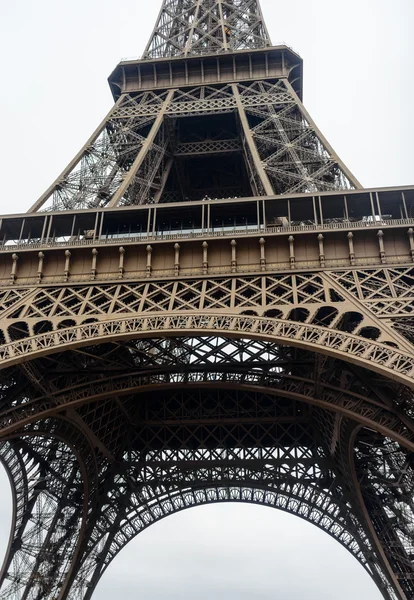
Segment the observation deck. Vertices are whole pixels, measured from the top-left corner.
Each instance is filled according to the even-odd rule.
[[[119,63],[108,79],[114,99],[117,100],[122,93],[135,93],[145,91],[176,88],[190,86],[228,84],[243,81],[256,81],[262,79],[272,79],[287,78],[301,100],[303,95],[303,59],[287,45],[278,46],[196,56],[159,58],[155,59],[135,60],[126,60]]]
[[[216,199],[207,198],[201,201],[69,211],[48,212],[5,216],[0,219],[0,282],[18,285],[47,284],[124,279],[187,277],[202,275],[292,270],[296,271],[382,264],[392,265],[413,264],[414,186],[400,187],[264,197]]]

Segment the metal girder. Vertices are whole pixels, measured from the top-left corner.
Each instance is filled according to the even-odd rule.
[[[271,46],[270,38],[266,27],[258,0],[164,0],[156,25],[144,52],[143,58],[155,58],[210,54],[245,49],[261,48]]]

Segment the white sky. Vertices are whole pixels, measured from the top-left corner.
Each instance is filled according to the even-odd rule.
[[[77,151],[108,110],[113,102],[105,80],[120,58],[137,56],[142,52],[154,24],[161,0],[0,0],[0,112],[2,119],[0,151],[1,181],[0,213],[25,211],[48,186]],[[131,543],[109,569],[95,595],[95,600],[112,600],[122,594],[123,600],[193,599],[254,600],[380,600],[380,594],[359,565],[342,547],[317,529],[294,518],[260,507],[230,505],[194,509],[157,523]],[[413,101],[414,43],[411,32],[414,15],[414,2],[410,0],[261,0],[273,43],[286,42],[301,54],[305,62],[304,100],[309,111],[340,156],[366,187],[414,184],[412,141],[414,137]],[[5,548],[10,518],[10,495],[4,474],[0,483],[0,549]]]

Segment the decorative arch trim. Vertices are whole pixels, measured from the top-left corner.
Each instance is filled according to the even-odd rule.
[[[0,346],[0,368],[5,368],[14,364],[25,362],[41,356],[92,344],[97,344],[133,338],[144,338],[203,335],[212,336],[225,335],[229,337],[268,340],[284,345],[294,346],[327,355],[362,366],[414,388],[414,355],[377,342],[341,331],[330,330],[320,326],[269,318],[262,318],[248,315],[236,316],[205,313],[176,313],[172,314],[156,314],[84,324],[19,340]]]
[[[383,574],[374,563],[369,564],[365,553],[373,553],[369,538],[357,538],[350,523],[348,531],[346,524],[337,520],[338,505],[326,496],[325,502],[318,506],[314,500],[315,492],[310,494],[302,483],[298,482],[289,491],[273,490],[262,486],[233,482],[235,483],[208,485],[201,487],[178,490],[167,496],[157,498],[150,504],[143,506],[133,519],[129,518],[126,524],[130,538],[127,543],[131,541],[141,532],[157,522],[171,515],[194,507],[233,502],[262,506],[279,510],[300,518],[317,527],[337,541],[354,556],[380,588]],[[90,578],[84,600],[90,600],[98,582],[115,557],[121,552],[125,545],[112,547],[109,543],[108,553],[105,560],[93,571],[89,571]],[[137,527],[135,533],[131,536],[133,526]],[[96,565],[96,561],[91,560],[91,565]],[[82,583],[78,580],[77,584],[80,588]],[[324,491],[320,490],[319,494],[323,495]]]

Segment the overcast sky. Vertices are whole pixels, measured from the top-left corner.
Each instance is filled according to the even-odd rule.
[[[2,118],[0,153],[1,184],[0,213],[25,211],[47,187],[77,151],[113,103],[105,80],[120,59],[141,54],[154,24],[162,0],[4,0],[0,2],[0,107]],[[363,570],[343,548],[320,531],[298,519],[261,507],[231,505],[193,509],[166,519],[147,530],[125,549],[107,572],[93,599],[112,600],[122,595],[122,600],[194,599],[237,600],[379,600],[381,596]],[[414,43],[411,31],[414,20],[413,0],[262,0],[262,6],[274,44],[286,42],[304,57],[304,98],[306,106],[340,156],[365,186],[394,186],[414,183],[412,141],[414,137],[413,101]],[[10,518],[10,496],[4,475],[0,482],[0,549],[5,548]]]

